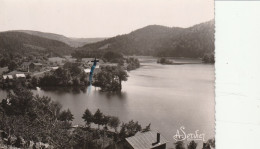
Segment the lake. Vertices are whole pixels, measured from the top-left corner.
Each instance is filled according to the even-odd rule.
[[[127,82],[123,82],[122,95],[108,95],[110,94],[100,92],[99,89],[92,86],[91,90],[81,91],[69,92],[62,90],[48,91],[39,89],[32,91],[36,94],[48,96],[62,104],[64,109],[70,109],[74,116],[73,124],[83,124],[82,116],[86,108],[90,109],[94,113],[98,108],[104,113],[108,115],[118,116],[121,121],[127,122],[131,120],[138,121],[144,127],[151,123],[151,127],[153,130],[157,130],[170,141],[167,145],[169,148],[173,143],[173,136],[180,127],[184,125],[186,133],[193,133],[197,130],[201,133],[205,133],[205,139],[213,138],[215,133],[215,117],[214,82],[215,76],[214,69],[214,65],[202,64],[168,65],[157,64],[156,59],[150,58],[140,58],[141,68],[128,72],[129,77]],[[5,96],[5,92],[1,91],[1,97]],[[200,146],[203,144],[199,142]]]

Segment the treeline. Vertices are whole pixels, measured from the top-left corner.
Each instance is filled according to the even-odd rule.
[[[76,58],[78,59],[85,58],[93,58],[93,57],[102,59],[105,62],[118,63],[122,63],[122,62],[124,59],[123,55],[120,53],[111,51],[97,50],[92,50],[88,51],[84,50],[77,50],[75,51],[71,54],[71,55]]]
[[[63,67],[59,67],[59,68],[55,70],[45,74],[44,76],[39,78],[37,82],[38,82],[37,84],[41,87],[60,86],[64,87],[73,86],[88,86],[89,84],[88,75],[84,72],[82,68],[80,68],[80,65],[76,63],[74,63],[66,62]]]
[[[98,109],[93,115],[87,108],[82,117],[85,122],[87,127],[72,127],[71,121],[74,119],[73,115],[69,109],[61,111],[62,107],[59,103],[53,101],[48,97],[43,97],[35,96],[28,90],[22,87],[18,87],[12,90],[14,91],[8,93],[8,97],[2,100],[0,104],[0,131],[1,129],[0,145],[13,146],[20,148],[25,148],[34,147],[40,142],[49,148],[89,148],[93,149],[104,148],[125,139],[125,137],[133,136],[139,131],[150,131],[150,125],[149,125],[143,129],[139,123],[132,120],[127,123],[121,123],[119,119],[118,117],[110,116],[104,114]],[[100,127],[96,128],[91,126],[92,123],[96,124]],[[117,129],[121,124],[121,128],[118,133]],[[101,129],[100,126],[104,126]]]
[[[138,59],[136,58],[131,57],[129,58],[124,58],[122,54],[119,52],[107,51],[99,50],[95,51],[77,50],[72,53],[72,56],[79,59],[84,58],[88,58],[92,57],[100,58],[105,62],[116,63],[122,66],[126,63],[126,68],[128,71],[136,69],[140,67],[140,63]]]
[[[202,59],[203,62],[205,63],[209,63],[214,64],[215,62],[215,56],[212,52],[211,54],[205,54]]]

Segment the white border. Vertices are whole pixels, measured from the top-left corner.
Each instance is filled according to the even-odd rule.
[[[215,1],[216,45],[216,122],[216,149],[239,149],[260,148],[260,1]]]

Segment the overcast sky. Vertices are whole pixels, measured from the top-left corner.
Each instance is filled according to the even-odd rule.
[[[0,0],[0,31],[15,30],[21,29],[24,30],[34,30],[62,34],[69,37],[110,37],[115,35],[128,33],[134,30],[145,26],[154,24],[172,27],[187,27],[210,20],[214,18],[214,0]]]

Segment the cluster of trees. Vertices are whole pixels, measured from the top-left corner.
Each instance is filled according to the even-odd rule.
[[[86,109],[82,117],[83,118],[85,122],[88,127],[91,127],[92,122],[93,123],[99,126],[98,127],[100,130],[100,124],[102,127],[103,125],[105,129],[109,129],[106,127],[109,126],[109,127],[114,129],[116,133],[117,131],[117,129],[120,123],[120,121],[118,117],[113,116],[109,116],[105,115],[98,109],[97,110],[93,115],[89,109]]]
[[[62,106],[58,103],[53,101],[48,97],[35,96],[27,89],[22,87],[18,87],[9,92],[7,97],[0,102],[0,130],[6,133],[5,137],[7,141],[0,140],[0,145],[2,141],[7,145],[14,146],[21,148],[28,148],[25,142],[32,141],[35,143],[40,142],[51,145],[54,148],[103,148],[108,145],[115,144],[127,137],[135,135],[139,131],[150,131],[150,124],[143,129],[139,123],[132,120],[127,123],[122,123],[119,133],[117,130],[121,123],[118,117],[110,116],[104,114],[98,109],[93,115],[87,108],[82,117],[88,127],[80,127],[72,128],[71,122],[74,118],[70,110],[62,110]],[[100,127],[97,128],[91,128],[92,122]],[[103,129],[99,128],[103,125]],[[115,131],[109,130],[109,128],[114,130]]]
[[[205,143],[203,143],[203,148],[201,149],[208,149],[215,148],[215,139],[213,138],[214,139],[210,139]],[[186,149],[185,144],[183,141],[178,141],[174,143],[175,147],[175,149]],[[193,140],[191,141],[187,144],[187,149],[196,149],[198,144],[199,143],[197,143]]]
[[[50,86],[64,86],[62,87],[71,86],[85,86],[89,85],[88,76],[80,67],[80,65],[76,63],[73,63],[67,62],[64,66],[57,69],[49,73],[46,73],[43,77],[39,78],[40,79],[36,81],[38,85],[43,87]]]
[[[138,59],[136,58],[127,58],[126,61],[127,65],[127,69],[128,71],[136,69],[140,67],[140,63]]]
[[[214,64],[215,62],[215,56],[212,52],[211,54],[206,54],[202,57],[202,61],[205,63],[210,63]]]
[[[118,65],[119,66],[106,66],[101,68],[101,71],[94,76],[95,80],[96,81],[92,84],[101,88],[101,92],[102,91],[116,92],[121,91],[122,87],[122,81],[127,81],[128,74],[127,73],[122,67]]]
[[[68,146],[69,136],[70,134],[68,130],[71,126],[71,122],[73,119],[73,117],[69,110],[61,111],[62,107],[58,102],[53,102],[50,98],[46,97],[33,96],[32,92],[22,87],[14,88],[12,92],[9,92],[7,98],[2,100],[0,104],[1,113],[0,114],[0,129],[7,133],[9,137],[8,140],[12,137],[22,138],[22,140],[30,141],[47,143],[52,145],[57,148],[65,148]],[[20,141],[17,139],[16,141],[21,142],[16,144],[18,148],[24,146],[24,141]],[[69,116],[64,116],[64,114],[67,115]]]
[[[166,64],[173,64],[173,61],[169,60],[166,58],[163,57],[159,59],[158,58],[157,63]]]
[[[2,53],[0,56],[0,67],[8,67],[8,70],[11,71],[15,70],[18,66],[19,61],[21,60],[21,56],[17,54],[7,53]]]

